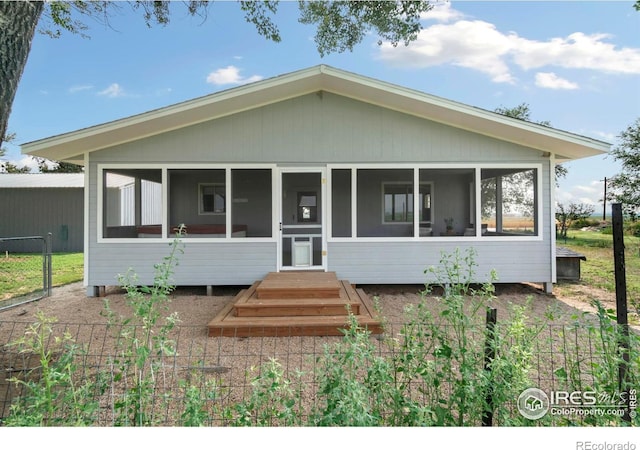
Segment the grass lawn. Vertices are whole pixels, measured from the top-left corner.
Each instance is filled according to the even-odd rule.
[[[581,263],[581,282],[588,285],[604,289],[611,292],[615,292],[615,282],[613,252],[613,235],[597,232],[573,230],[569,230],[567,239],[558,239],[556,244],[585,255],[588,260]],[[627,294],[630,308],[640,308],[640,238],[624,235]]]
[[[22,254],[16,253],[0,258],[0,300],[36,291],[42,288],[42,254]],[[58,286],[83,280],[83,253],[54,253],[52,257],[52,286]]]

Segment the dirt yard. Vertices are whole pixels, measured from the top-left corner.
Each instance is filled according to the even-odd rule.
[[[314,402],[315,358],[308,357],[321,355],[324,344],[338,341],[340,337],[258,338],[241,338],[207,337],[207,325],[224,306],[232,301],[239,287],[216,288],[210,297],[203,288],[178,288],[172,296],[170,311],[177,312],[182,326],[175,330],[176,354],[166,368],[165,388],[170,392],[180,392],[179,388],[171,384],[174,372],[183,377],[197,369],[204,376],[217,378],[225,395],[220,404],[233,404],[245,397],[250,382],[247,377],[254,375],[256,369],[273,357],[285,367],[287,374],[302,373],[307,391],[302,395],[305,405]],[[81,282],[53,289],[52,296],[39,301],[23,304],[0,312],[0,343],[12,342],[23,335],[25,326],[36,321],[36,312],[41,311],[48,317],[56,318],[60,325],[74,334],[74,342],[87,345],[86,354],[97,361],[83,364],[104,372],[114,369],[108,364],[107,355],[113,354],[115,340],[108,338],[102,298],[87,298]],[[609,307],[615,304],[613,295],[589,289],[583,286],[564,286],[559,292],[571,292],[572,296],[562,297],[545,294],[539,286],[524,284],[497,285],[495,304],[498,310],[498,322],[509,318],[510,305],[529,305],[528,316],[533,320],[544,317],[551,309],[554,313],[554,324],[567,324],[575,321],[575,317],[590,309],[587,299],[598,298]],[[404,307],[420,302],[422,285],[366,285],[361,286],[370,297],[378,297],[383,315],[389,327],[385,333],[395,336],[405,318]],[[29,367],[29,360],[25,362],[8,347],[0,344],[0,370],[15,373],[23,367]],[[113,311],[124,318],[131,315],[123,290],[113,286],[105,292]],[[0,379],[0,419],[8,414],[11,401],[16,394],[9,383]],[[534,370],[538,386],[544,386],[553,375],[545,373],[546,363]],[[108,410],[99,425],[113,425]],[[437,297],[429,297],[429,304],[437,304]],[[383,340],[379,340],[380,349],[385,352]],[[547,348],[546,354],[553,353]]]
[[[539,286],[527,284],[497,284],[495,305],[498,309],[498,320],[508,317],[510,304],[519,305],[529,304],[530,308],[528,315],[532,318],[541,318],[551,309],[558,321],[564,322],[585,311],[592,312],[593,308],[589,304],[590,299],[599,299],[608,308],[615,308],[615,294],[576,283],[571,283],[556,291],[568,294],[545,294]],[[0,322],[32,322],[38,309],[43,311],[47,317],[55,317],[60,323],[86,324],[105,323],[106,319],[100,314],[103,309],[103,298],[88,298],[81,283],[75,283],[53,289],[53,296],[38,301],[17,306],[0,312]],[[182,324],[190,326],[202,326],[202,333],[206,334],[205,327],[226,304],[231,301],[240,288],[236,287],[225,287],[215,288],[212,296],[207,296],[204,287],[189,288],[180,287],[172,295],[171,310],[177,312]],[[407,305],[417,303],[420,298],[419,291],[424,287],[419,285],[360,285],[370,297],[378,296],[384,318],[391,323],[402,323],[404,309]],[[119,287],[111,287],[105,292],[112,308],[117,314],[127,315],[128,311],[123,292]]]

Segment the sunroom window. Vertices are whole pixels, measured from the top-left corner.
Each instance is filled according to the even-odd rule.
[[[357,169],[357,225],[358,237],[412,237],[414,233],[413,216],[413,191],[414,169]]]
[[[160,237],[162,229],[162,174],[160,169],[108,169],[103,172],[103,238],[139,238]]]
[[[228,200],[226,196],[226,169],[168,169],[169,189],[169,226],[172,233],[180,224],[185,226],[186,238],[226,238],[226,216],[228,208]]]
[[[538,226],[537,169],[528,169],[508,168],[506,169],[485,169],[481,171],[482,176],[481,187],[482,191],[481,198],[482,236],[531,236],[538,235]]]

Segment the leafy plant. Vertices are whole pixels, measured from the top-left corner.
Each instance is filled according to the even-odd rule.
[[[19,354],[23,355],[28,362],[39,364],[26,372],[25,380],[15,376],[8,381],[24,388],[25,392],[11,407],[10,415],[3,423],[8,426],[72,426],[91,425],[96,419],[99,409],[99,404],[95,399],[97,394],[103,392],[106,386],[102,377],[98,374],[93,382],[85,377],[81,382],[76,380],[77,367],[76,360],[81,351],[67,331],[61,337],[53,335],[53,324],[57,322],[55,318],[47,317],[41,312],[37,312],[37,321],[28,327],[24,335],[7,346],[19,348]]]
[[[318,388],[317,396],[318,400],[311,415],[311,424],[315,426],[378,426],[384,424],[384,415],[393,379],[392,367],[384,357],[377,355],[368,330],[359,326],[354,315],[349,313],[349,326],[343,330],[344,336],[341,341],[324,347],[323,354],[317,361],[318,369],[316,373]]]
[[[248,399],[240,402],[230,409],[227,415],[234,418],[231,423],[236,426],[288,426],[303,425],[300,402],[300,378],[303,373],[297,372],[298,380],[294,383],[285,378],[282,366],[276,359],[270,357],[269,362],[261,366],[259,374],[251,382],[252,391]],[[257,370],[252,367],[252,371]]]
[[[184,250],[180,239],[184,232],[184,228],[180,227],[172,244],[170,254],[164,258],[163,262],[155,265],[154,282],[152,286],[140,286],[135,273],[131,270],[124,276],[119,277],[121,285],[125,288],[127,303],[131,310],[131,316],[126,318],[117,318],[106,299],[104,305],[110,327],[117,330],[118,338],[116,355],[111,358],[113,382],[125,384],[124,390],[114,402],[113,407],[116,415],[115,424],[122,426],[145,426],[154,424],[154,407],[157,400],[155,395],[158,375],[162,367],[163,358],[175,355],[175,343],[170,339],[169,334],[179,320],[176,314],[166,315],[170,301],[170,293],[175,289],[171,281],[174,270],[178,263],[177,254]]]

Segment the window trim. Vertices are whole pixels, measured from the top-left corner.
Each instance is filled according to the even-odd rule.
[[[244,163],[230,164],[208,163],[99,163],[89,164],[90,168],[86,173],[96,170],[95,184],[91,187],[96,189],[97,201],[96,221],[94,227],[88,227],[95,229],[96,243],[101,244],[111,244],[132,243],[144,245],[158,243],[170,243],[176,238],[169,233],[168,217],[169,201],[169,194],[168,171],[175,169],[225,169],[225,181],[227,192],[227,198],[230,198],[231,190],[230,175],[232,169],[271,169],[271,182],[272,192],[275,192],[277,184],[277,165],[272,163],[262,163],[248,164]],[[105,172],[113,169],[159,169],[162,173],[162,236],[157,238],[106,238],[103,233],[104,213],[104,176]],[[232,237],[230,232],[225,238],[200,238],[198,242],[209,243],[233,242],[238,244],[245,243],[271,243],[276,242],[278,228],[274,221],[271,237],[248,237],[240,239]],[[231,230],[231,217],[233,207],[232,203],[227,203],[227,230]],[[272,205],[272,217],[275,216],[276,205]],[[86,196],[91,195],[88,188]],[[92,239],[87,232],[87,239]]]
[[[352,177],[352,189],[351,194],[352,200],[351,217],[352,237],[333,237],[330,229],[326,241],[335,243],[358,242],[362,243],[371,242],[391,242],[430,241],[452,241],[469,243],[474,242],[542,241],[546,240],[547,224],[544,220],[545,205],[549,199],[544,197],[543,182],[545,162],[536,162],[522,162],[502,163],[498,162],[466,163],[423,163],[419,164],[405,163],[390,164],[370,163],[345,163],[327,164],[327,171],[329,180],[332,169],[350,169]],[[476,208],[474,225],[476,229],[476,235],[462,238],[458,236],[419,236],[419,224],[414,224],[415,230],[413,237],[357,237],[357,230],[358,220],[357,207],[358,192],[357,185],[357,175],[359,169],[414,169],[414,183],[419,183],[419,169],[469,169],[475,171],[475,200]],[[479,206],[481,202],[480,175],[482,169],[490,169],[492,168],[511,168],[536,169],[536,195],[538,199],[536,210],[539,219],[539,227],[537,235],[527,236],[520,235],[512,236],[481,236],[481,222]],[[435,192],[438,188],[432,184],[432,206]],[[434,222],[435,212],[432,208],[432,223]],[[333,220],[329,209],[328,220]]]

